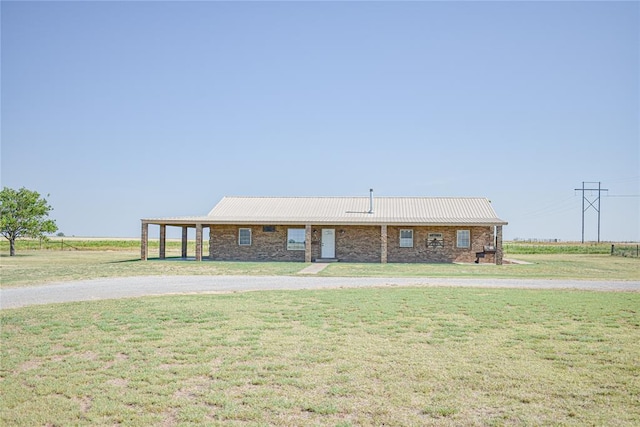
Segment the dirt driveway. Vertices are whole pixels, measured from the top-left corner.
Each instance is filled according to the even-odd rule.
[[[640,291],[640,281],[599,281],[553,280],[492,279],[456,278],[357,278],[274,276],[144,276],[136,277],[98,279],[16,288],[0,289],[0,308],[5,309],[40,304],[126,298],[156,295],[206,293],[221,293],[251,291],[347,288],[386,286],[437,286],[511,288],[532,289],[573,289],[599,291]]]

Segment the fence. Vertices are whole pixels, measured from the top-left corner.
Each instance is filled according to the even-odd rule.
[[[18,239],[15,243],[16,251],[29,250],[81,250],[81,249],[74,240],[74,245],[68,243],[63,239],[59,240],[39,239]],[[3,250],[7,249],[9,245],[8,241],[2,241],[0,244],[0,249]]]
[[[640,245],[617,245],[611,244],[611,256],[619,256],[636,258],[640,258]]]
[[[37,250],[60,251],[135,251],[140,251],[140,240],[133,238],[129,239],[125,238],[121,239],[80,238],[66,237],[62,239],[56,237],[48,239],[32,239],[26,238],[16,240],[16,252]],[[167,250],[172,250],[180,253],[181,249],[181,241],[178,239],[167,239],[166,246]],[[9,252],[9,242],[4,238],[0,240],[0,252]],[[149,239],[149,249],[155,249],[159,247],[159,239]],[[195,250],[195,243],[193,239],[188,242],[191,253]]]

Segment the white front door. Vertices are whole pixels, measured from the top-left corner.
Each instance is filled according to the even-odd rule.
[[[335,258],[335,229],[322,229],[321,254],[321,258],[329,258],[327,259]]]

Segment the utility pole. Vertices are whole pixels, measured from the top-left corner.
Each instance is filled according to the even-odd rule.
[[[601,188],[601,182],[582,182],[582,188],[576,188],[575,191],[582,191],[582,243],[584,243],[585,221],[585,212],[591,208],[593,208],[597,213],[597,241],[600,242],[600,219],[601,207],[600,202],[601,196],[601,192],[609,190]],[[585,184],[593,185],[597,184],[598,188],[585,188]],[[597,191],[597,196],[594,196],[592,192],[587,195],[586,191],[593,192]],[[585,208],[585,201],[589,204]]]

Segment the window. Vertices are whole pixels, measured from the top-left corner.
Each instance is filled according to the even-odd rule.
[[[276,227],[274,226],[265,225],[264,227],[263,225],[263,232],[274,232],[276,231]]]
[[[241,228],[239,229],[238,240],[238,244],[241,246],[250,246],[251,244],[251,229],[249,228]]]
[[[306,241],[305,229],[289,228],[287,235],[287,250],[305,250],[305,239]]]
[[[458,230],[457,233],[457,247],[462,248],[469,248],[470,246],[470,231],[468,230]]]
[[[406,247],[408,248],[413,247],[413,230],[411,229],[401,229],[400,232],[400,247]]]

